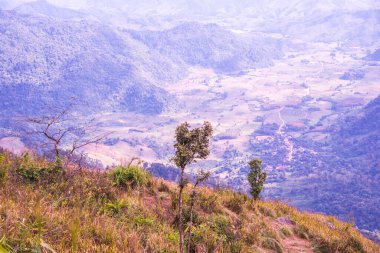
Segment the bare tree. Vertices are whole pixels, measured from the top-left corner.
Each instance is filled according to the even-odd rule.
[[[205,159],[209,154],[209,140],[212,134],[213,130],[211,124],[208,122],[204,122],[203,126],[190,130],[190,125],[186,122],[177,127],[175,136],[176,138],[176,142],[174,146],[176,150],[175,156],[173,160],[176,165],[181,170],[179,182],[178,210],[179,222],[179,230],[180,236],[179,249],[180,253],[183,253],[184,241],[183,214],[183,191],[186,185],[187,181],[185,177],[185,172],[186,166],[196,161],[196,159]]]
[[[197,186],[201,183],[208,179],[210,175],[210,172],[206,172],[202,171],[196,175],[196,180],[193,186],[191,195],[190,204],[190,215],[188,229],[188,234],[187,249],[187,253],[191,252],[190,251],[191,237],[191,233],[193,222],[193,209],[194,207],[197,194]]]
[[[82,149],[86,146],[98,143],[111,133],[98,133],[98,129],[96,127],[94,119],[80,122],[77,116],[73,114],[73,104],[71,104],[62,109],[60,108],[51,108],[49,116],[30,117],[22,120],[28,124],[26,132],[28,134],[44,138],[46,142],[41,147],[47,147],[53,151],[56,162],[61,164],[62,158],[65,157],[67,164],[75,160],[75,163],[81,167],[86,154]]]

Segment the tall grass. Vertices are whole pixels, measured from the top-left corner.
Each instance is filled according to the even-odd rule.
[[[151,177],[143,168],[130,166],[116,168],[110,172],[96,172],[89,170],[78,172],[65,168],[64,172],[56,175],[44,172],[38,175],[38,180],[26,180],[20,169],[53,168],[54,165],[40,158],[29,157],[27,162],[21,157],[12,157],[2,153],[0,157],[0,166],[7,164],[7,172],[1,185],[0,198],[0,252],[167,252],[177,252],[179,236],[175,221],[177,211],[175,206],[178,190],[175,184]],[[309,213],[303,213],[290,206],[277,202],[269,202],[259,201],[254,204],[247,196],[228,190],[217,190],[201,187],[194,209],[194,223],[191,245],[192,252],[266,252],[270,250],[278,252],[287,252],[282,242],[287,237],[307,238],[317,252],[380,252],[378,246],[363,237],[352,225],[344,223],[332,217]],[[287,217],[293,221],[287,228],[274,226],[278,217]],[[189,201],[190,187],[185,190],[184,202]]]

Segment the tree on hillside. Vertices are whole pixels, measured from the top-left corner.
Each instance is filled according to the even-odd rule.
[[[189,216],[190,214],[188,230],[187,247],[187,253],[190,253],[191,236],[191,232],[193,223],[193,211],[197,194],[197,186],[208,179],[210,175],[210,172],[206,172],[202,171],[196,175],[196,179],[194,184],[192,190],[190,198],[190,207]]]
[[[203,126],[190,130],[190,125],[186,122],[177,127],[175,135],[176,141],[174,146],[176,151],[175,156],[173,160],[177,167],[181,170],[180,174],[179,185],[178,208],[179,226],[180,239],[179,246],[180,253],[183,253],[184,241],[183,214],[183,191],[186,185],[187,181],[185,177],[185,170],[188,165],[196,161],[196,159],[204,159],[210,154],[209,147],[209,140],[212,134],[213,130],[211,124],[208,122],[204,122]]]
[[[31,117],[22,120],[26,123],[27,129],[25,131],[28,136],[38,138],[32,141],[35,143],[42,143],[42,145],[37,145],[37,149],[43,150],[48,153],[52,151],[56,162],[61,163],[62,159],[65,158],[67,163],[73,162],[81,167],[81,163],[85,156],[83,149],[86,146],[98,143],[106,137],[110,133],[99,133],[94,123],[94,119],[84,121],[80,121],[79,117],[73,113],[73,103],[64,108],[49,108],[49,114],[43,116]]]
[[[250,170],[250,171],[247,178],[251,187],[250,192],[254,200],[260,199],[259,198],[259,196],[263,188],[264,184],[265,181],[267,177],[267,173],[266,172],[262,172],[262,161],[258,159],[254,159],[249,162]]]

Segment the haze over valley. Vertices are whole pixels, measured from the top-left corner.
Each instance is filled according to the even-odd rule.
[[[106,167],[134,157],[141,157],[152,170],[159,171],[165,178],[165,170],[172,171],[173,141],[176,126],[185,121],[193,125],[209,120],[214,128],[210,158],[191,167],[193,172],[203,168],[211,172],[215,182],[246,192],[247,162],[254,157],[261,157],[268,179],[264,189],[265,198],[286,200],[300,208],[338,216],[346,220],[353,220],[360,229],[374,232],[380,228],[380,80],[380,2],[375,0],[363,1],[274,1],[194,1],[106,1],[89,0],[77,1],[0,1],[0,145],[18,152],[34,146],[34,139],[19,133],[33,126],[20,124],[20,118],[47,115],[52,106],[64,107],[74,99],[81,104],[74,109],[78,121],[93,117],[99,133],[110,133],[103,142],[85,147],[89,157],[102,163]]]

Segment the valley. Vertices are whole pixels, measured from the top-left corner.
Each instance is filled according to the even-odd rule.
[[[351,188],[353,172],[364,176],[367,169],[357,171],[353,167],[353,160],[334,153],[332,146],[334,129],[338,120],[348,113],[362,108],[380,94],[379,78],[380,66],[375,62],[370,63],[364,60],[366,52],[353,48],[340,48],[333,44],[318,43],[311,46],[303,53],[289,52],[281,59],[277,60],[269,67],[241,71],[235,74],[217,74],[213,70],[196,67],[189,69],[189,75],[178,83],[161,86],[178,100],[179,106],[159,115],[150,116],[122,113],[102,115],[97,119],[103,132],[112,131],[110,138],[112,144],[92,146],[87,150],[92,158],[100,160],[109,165],[119,163],[131,157],[139,157],[148,163],[158,163],[171,167],[170,159],[174,154],[173,144],[175,127],[182,122],[187,121],[194,125],[199,124],[206,120],[210,121],[215,128],[210,157],[205,161],[195,164],[192,168],[192,172],[202,169],[210,170],[215,181],[242,191],[246,190],[247,161],[254,157],[260,157],[269,176],[263,195],[269,198],[285,199],[301,208],[339,215],[340,218],[355,217],[372,205],[373,215],[371,219],[363,218],[355,220],[359,227],[372,230],[377,228],[379,209],[376,207],[380,200],[376,193],[376,178],[373,184],[361,185],[362,191],[370,192],[372,197],[367,198],[362,196],[366,202],[365,206],[357,203],[357,198],[361,195],[361,191],[341,194]],[[361,80],[341,80],[345,72],[354,70],[364,71],[365,75]],[[333,190],[333,185],[346,185]],[[355,164],[365,161],[361,157]],[[312,192],[313,198],[309,197]]]
[[[228,0],[219,2],[205,1],[208,12],[201,12],[203,6],[195,1],[165,1],[157,7],[150,0],[143,3],[115,0],[107,6],[99,1],[80,1],[55,5],[49,0],[22,4],[0,1],[0,21],[0,145],[17,153],[33,147],[33,139],[19,134],[32,126],[19,123],[18,118],[48,115],[52,106],[64,107],[73,97],[83,103],[74,112],[78,120],[94,117],[98,133],[110,133],[102,143],[87,146],[83,151],[105,167],[125,163],[134,157],[139,157],[152,169],[159,168],[163,177],[176,180],[170,160],[174,153],[173,143],[176,126],[187,120],[193,127],[206,120],[211,122],[215,130],[209,158],[190,167],[192,174],[201,169],[209,170],[216,184],[247,192],[247,161],[256,157],[262,159],[268,179],[264,188],[264,197],[268,199],[282,199],[302,209],[335,215],[347,221],[353,220],[359,228],[372,231],[380,229],[380,194],[377,187],[380,183],[379,128],[380,63],[378,58],[380,7],[370,1],[350,2],[324,0],[315,5],[310,1],[293,0],[286,4],[274,1],[243,1],[236,3]]]
[[[273,66],[243,71],[232,75],[218,74],[212,70],[196,67],[192,68],[188,76],[177,83],[160,86],[179,100],[180,108],[169,108],[167,112],[151,117],[117,113],[99,117],[99,123],[106,122],[113,127],[104,127],[104,131],[116,131],[111,138],[144,139],[148,138],[152,143],[166,143],[170,146],[173,137],[167,133],[172,133],[176,125],[184,121],[200,123],[204,120],[209,120],[215,127],[214,162],[221,161],[225,152],[233,150],[237,152],[243,152],[241,158],[246,160],[248,156],[256,154],[256,150],[250,150],[250,141],[264,141],[277,136],[286,138],[286,146],[289,150],[288,157],[297,151],[292,149],[291,138],[296,138],[302,136],[320,140],[328,137],[328,128],[336,118],[347,110],[363,106],[378,95],[379,89],[377,78],[379,66],[369,66],[367,62],[362,59],[366,53],[354,49],[338,52],[331,56],[332,52],[337,51],[336,46],[322,43],[310,48],[307,53],[295,55],[290,51],[283,59],[275,60]],[[341,80],[340,76],[351,69],[362,69],[366,74],[362,80]],[[154,156],[142,156],[146,161],[159,160],[163,162],[168,162],[168,157],[159,150],[150,149]],[[128,152],[115,158],[114,163],[129,153]],[[128,128],[128,136],[122,136]],[[149,133],[157,133],[156,137]]]

